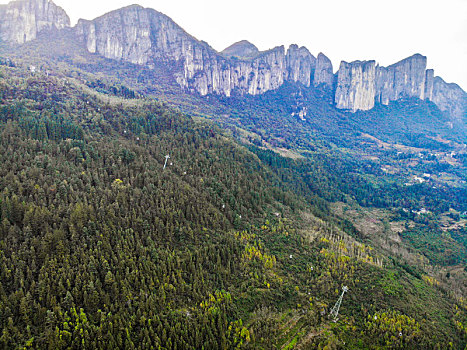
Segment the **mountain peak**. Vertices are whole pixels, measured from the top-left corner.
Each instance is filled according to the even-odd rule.
[[[231,57],[233,56],[239,58],[252,58],[259,54],[260,52],[258,48],[253,44],[250,42],[246,40],[242,40],[240,41],[235,43],[231,45],[225,49],[220,53],[224,55],[224,56]]]

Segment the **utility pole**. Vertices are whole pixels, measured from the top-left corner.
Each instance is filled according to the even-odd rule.
[[[348,291],[348,287],[347,286],[343,286],[342,290],[343,290],[339,298],[334,306],[331,310],[330,312],[330,316],[334,316],[334,322],[337,322],[339,310],[343,299],[344,294]]]

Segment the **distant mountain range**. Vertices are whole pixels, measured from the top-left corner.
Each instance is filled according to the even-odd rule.
[[[238,95],[258,95],[277,89],[286,82],[297,82],[307,87],[320,86],[333,92],[335,108],[352,111],[369,110],[379,103],[385,105],[400,99],[413,97],[434,102],[439,108],[453,119],[462,120],[467,114],[467,95],[458,85],[446,83],[442,78],[434,76],[434,71],[427,68],[427,58],[418,53],[387,67],[378,66],[375,61],[341,62],[339,69],[334,75],[331,61],[321,52],[316,58],[307,48],[292,45],[286,50],[283,45],[261,52],[251,43],[243,41],[234,44],[220,53],[204,42],[198,40],[186,32],[167,16],[154,10],[133,5],[106,14],[93,20],[81,20],[71,29],[87,51],[111,59],[124,61],[152,68],[158,65],[171,66],[172,77],[184,91],[205,95],[211,94],[227,96]],[[70,20],[65,11],[48,0],[19,0],[0,6],[0,37],[2,41],[18,45],[34,40],[41,31],[70,29]]]

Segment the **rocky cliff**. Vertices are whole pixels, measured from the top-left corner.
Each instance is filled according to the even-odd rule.
[[[459,121],[467,122],[467,93],[455,83],[446,83],[441,77],[435,77],[433,80],[433,88],[431,101],[435,103],[440,109],[450,115],[454,120]]]
[[[338,78],[335,99],[337,108],[346,109],[354,111],[359,110],[368,110],[374,107],[375,102],[387,105],[390,101],[394,101],[401,98],[414,97],[424,99],[426,94],[431,95],[432,91],[433,75],[433,70],[426,71],[426,57],[416,54],[388,67],[375,66],[375,61],[357,61],[350,63],[342,62],[339,70],[337,74]]]
[[[425,86],[424,95],[425,99],[427,99],[431,101],[433,98],[434,77],[434,70],[432,69],[428,69],[427,71],[426,69],[425,82]]]
[[[300,82],[305,86],[309,87],[313,78],[316,68],[316,58],[309,52],[307,48],[303,47],[299,47],[296,45],[291,45],[288,50],[286,57],[287,71],[287,75],[286,79],[295,82]]]
[[[59,7],[49,0],[18,0],[5,5],[0,5],[0,39],[4,41],[16,44],[22,44],[28,41],[34,40],[39,32],[53,28],[60,29],[70,26],[70,19],[63,9]]]
[[[361,110],[368,110],[374,107],[375,102],[385,105],[402,98],[409,98],[413,97],[432,101],[443,111],[458,119],[463,118],[467,112],[466,103],[467,95],[458,85],[445,83],[441,78],[435,77],[432,69],[426,69],[427,61],[425,56],[416,54],[388,67],[374,66],[374,61],[361,62],[357,61],[350,63],[342,62],[339,69],[335,97],[336,108],[354,111]]]
[[[261,53],[253,44],[244,40],[232,45],[219,54],[206,43],[199,41],[188,34],[168,17],[156,11],[138,6],[131,6],[126,8],[112,12],[92,21],[80,21],[77,26],[77,32],[90,52],[100,54],[108,58],[124,60],[137,64],[156,64],[161,61],[170,63],[175,68],[174,77],[182,88],[205,95],[210,93],[230,96],[234,93],[257,95],[279,88],[286,81],[301,83],[305,86],[323,86],[329,89],[333,88],[335,79],[332,63],[322,52],[316,58],[304,47],[291,44],[286,53],[283,45]],[[456,88],[434,78],[434,71],[426,69],[427,61],[426,57],[416,54],[387,67],[376,66],[374,61],[342,62],[338,71],[334,99],[337,108],[353,111],[372,109],[377,102],[386,105],[395,100],[412,97],[431,100],[443,110],[458,115],[463,114],[463,102],[452,102],[464,96]]]
[[[442,110],[457,118],[464,118],[467,110],[466,93],[456,85],[445,83],[441,78],[435,77],[432,69],[426,70],[427,59],[419,53],[387,67],[376,65],[374,61],[342,62],[336,76],[330,59],[321,53],[315,58],[306,48],[292,45],[286,50],[281,46],[262,52],[254,45],[244,40],[232,45],[220,53],[187,33],[167,16],[154,10],[132,5],[106,14],[91,21],[81,19],[74,29],[76,35],[90,53],[98,54],[110,59],[120,60],[150,67],[163,64],[169,66],[173,77],[183,90],[203,95],[214,94],[229,96],[236,94],[258,95],[278,88],[286,82],[300,83],[304,86],[320,86],[334,92],[334,101],[337,108],[353,111],[372,109],[377,102],[385,105],[402,98],[417,98],[431,100]],[[62,9],[49,0],[18,0],[6,5],[0,5],[0,39],[12,43],[21,44],[34,39],[40,31],[55,28],[59,29],[69,26],[69,18]]]
[[[211,93],[229,96],[234,92],[255,95],[279,88],[288,79],[309,86],[315,69],[315,58],[306,49],[292,45],[286,53],[283,46],[260,53],[255,46],[245,41],[233,45],[220,54],[205,43],[193,38],[168,17],[154,10],[134,5],[107,14],[92,21],[80,20],[76,28],[76,32],[91,53],[97,53],[108,58],[122,60],[137,64],[151,65],[161,61],[170,62],[179,69],[173,75],[182,88],[205,95]],[[323,65],[323,72],[319,77],[325,82],[329,81],[328,75],[332,73],[332,66],[326,56],[320,55]]]
[[[316,67],[314,75],[314,85],[317,86],[323,84],[328,87],[332,87],[334,79],[333,68],[330,59],[326,57],[323,53],[319,53],[317,58]]]
[[[374,107],[376,83],[375,75],[376,71],[375,65],[375,61],[367,61],[363,62],[357,61],[349,63],[342,61],[339,70],[337,86],[335,96],[335,101],[337,108],[344,109],[349,109],[353,111],[360,109],[368,110]]]
[[[391,101],[394,101],[406,97],[416,97],[424,100],[425,85],[426,69],[427,61],[426,57],[419,54],[416,54],[392,65],[386,68],[382,67],[377,67],[376,96],[377,101],[383,104],[387,104]]]

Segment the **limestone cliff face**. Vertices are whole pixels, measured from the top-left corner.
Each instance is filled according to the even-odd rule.
[[[377,101],[383,104],[387,104],[391,101],[394,101],[404,97],[416,97],[424,100],[427,58],[424,56],[416,54],[386,68],[384,67],[378,67],[377,70],[376,95]]]
[[[317,58],[316,67],[314,75],[314,85],[317,86],[323,84],[328,87],[332,87],[334,78],[333,69],[330,59],[326,57],[323,53],[319,53]]]
[[[393,89],[394,85],[394,72],[388,68],[384,67],[376,66],[376,102],[384,105],[388,105],[390,101],[394,100],[394,96],[395,94]]]
[[[76,32],[85,42],[89,52],[98,53],[106,58],[122,60],[137,64],[146,64],[154,58],[159,58],[173,60],[178,60],[188,51],[193,51],[193,44],[196,40],[190,36],[177,25],[168,17],[152,9],[146,9],[138,5],[133,5],[106,14],[92,21],[80,20],[76,27]]]
[[[453,118],[458,121],[467,120],[467,93],[460,88],[457,84],[450,83],[446,83],[443,79],[439,77],[434,77],[433,82],[432,100],[440,109],[440,110],[444,111]]]
[[[368,110],[374,107],[375,100],[376,82],[375,78],[376,72],[375,61],[365,61],[363,62],[357,61],[349,63],[342,61],[338,73],[338,80],[335,95],[335,99],[336,107],[342,109],[348,109],[353,111],[362,110]]]
[[[425,56],[416,54],[388,67],[376,66],[373,73],[373,61],[367,62],[354,62],[350,64],[343,62],[338,73],[338,85],[335,98],[337,108],[349,109],[354,111],[359,110],[367,110],[373,108],[375,102],[386,105],[390,102],[403,98],[412,97],[423,99],[427,98],[431,100],[433,91],[433,70],[426,70],[426,64],[427,60]]]
[[[432,69],[427,69],[426,72],[425,81],[425,85],[424,98],[429,100],[432,101],[433,99],[434,76],[434,70]]]
[[[18,0],[5,5],[0,6],[0,39],[7,42],[17,44],[21,44],[35,39],[38,33],[44,30],[55,28],[60,29],[70,26],[70,19],[63,9],[59,7],[49,0]]]
[[[184,71],[176,74],[176,79],[181,86],[187,89],[192,89],[203,95],[210,93],[221,94],[230,96],[234,90],[241,94],[258,95],[270,90],[278,89],[284,82],[284,72],[286,67],[285,58],[284,47],[282,46],[262,53],[254,59],[250,61],[229,61],[218,55],[215,51],[206,49],[201,50],[196,46],[193,51],[189,51],[183,60]]]
[[[299,47],[296,45],[291,45],[288,50],[286,55],[287,73],[287,80],[301,83],[305,86],[309,87],[313,78],[316,67],[316,58],[309,52],[307,48],[303,47]]]
[[[194,91],[204,95],[211,93],[229,96],[234,92],[255,95],[279,88],[288,79],[300,82],[309,87],[316,60],[305,48],[291,47],[286,56],[284,47],[280,46],[268,51],[260,52],[249,42],[240,42],[227,49],[227,53],[240,53],[244,57],[246,49],[251,58],[241,59],[230,59],[218,53],[208,45],[192,37],[168,17],[154,10],[134,5],[107,14],[92,21],[80,20],[76,28],[76,32],[85,44],[89,52],[99,54],[108,58],[122,60],[141,65],[145,64],[150,65],[166,62],[175,67],[174,77],[180,86],[189,91]]]
[[[403,98],[412,97],[429,100],[433,102],[443,111],[457,121],[467,117],[467,95],[457,84],[448,84],[438,77],[434,77],[434,71],[426,68],[426,57],[416,54],[388,67],[374,66],[374,61],[364,62],[342,62],[338,74],[338,80],[335,95],[336,107],[353,111],[362,110],[368,110],[374,107],[374,102],[386,105],[393,101]]]
[[[300,83],[307,87],[313,85],[334,89],[335,77],[331,61],[322,52],[316,58],[304,47],[292,45],[287,50],[282,46],[263,52],[247,41],[238,42],[219,53],[204,42],[198,40],[187,33],[167,16],[154,10],[133,5],[109,13],[91,21],[80,20],[74,30],[89,52],[101,55],[110,59],[120,60],[150,67],[162,64],[168,66],[176,82],[185,90],[203,95],[214,94],[229,96],[236,94],[258,95],[278,88],[286,82]],[[426,70],[427,57],[417,54],[387,67],[376,66],[374,61],[341,62],[334,93],[334,100],[337,108],[353,111],[372,109],[376,103],[385,104],[403,98],[412,97],[431,100],[441,109],[455,118],[465,118],[467,109],[466,93],[455,84],[447,84],[440,78],[435,78],[433,70]],[[19,0],[0,6],[0,40],[19,45],[34,39],[42,31],[55,28],[61,29],[69,26],[70,20],[64,11],[50,0]]]

